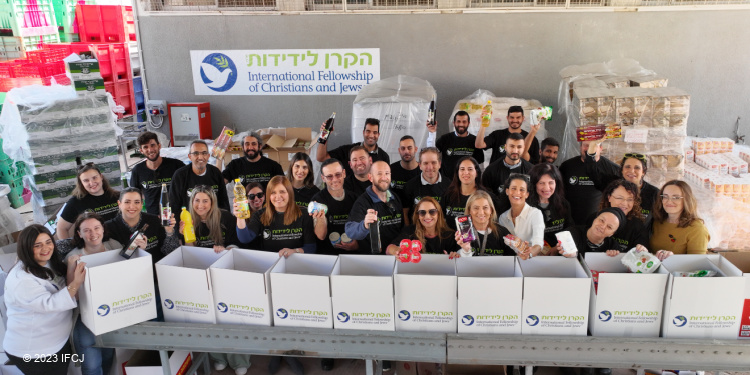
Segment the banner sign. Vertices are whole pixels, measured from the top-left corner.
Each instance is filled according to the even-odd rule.
[[[214,51],[208,50],[190,51],[195,95],[355,95],[366,85],[380,79],[380,48],[367,49],[297,49],[275,50],[230,50]]]

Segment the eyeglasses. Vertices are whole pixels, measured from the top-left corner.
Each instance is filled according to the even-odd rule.
[[[664,194],[665,195],[661,195],[661,199],[665,201],[675,201],[675,202],[683,199],[685,197],[679,196],[671,196]]]
[[[262,192],[258,192],[260,193],[252,194],[247,194],[247,196],[249,200],[253,200],[257,197],[259,199],[260,199],[264,198],[265,194]]]
[[[208,156],[209,154],[209,152],[207,151],[204,151],[200,152],[192,152],[188,154],[191,155],[195,157],[204,156]]]
[[[331,175],[324,175],[323,178],[328,181],[331,181],[335,179],[340,179],[343,177],[343,173],[341,172],[336,173]]]
[[[636,153],[626,153],[624,156],[624,158],[634,158],[639,160],[646,161],[646,157],[644,154]]]
[[[87,168],[95,168],[95,163],[93,162],[90,162],[80,165],[77,166],[77,171],[79,172]]]
[[[436,216],[438,212],[437,209],[430,209],[428,210],[418,210],[417,212],[420,217],[424,217],[425,216],[429,213],[430,216]]]

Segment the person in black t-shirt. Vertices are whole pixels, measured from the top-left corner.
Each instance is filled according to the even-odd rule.
[[[437,147],[442,154],[441,172],[446,176],[452,176],[459,160],[467,156],[473,157],[480,164],[484,163],[484,151],[475,146],[476,140],[476,136],[468,133],[468,129],[470,125],[470,118],[468,113],[464,111],[459,111],[454,115],[453,122],[455,131],[442,135],[436,142],[435,139],[437,128],[437,122],[433,125],[427,124],[429,133],[426,143],[427,147]]]
[[[280,256],[288,256],[295,253],[315,253],[317,246],[316,241],[323,238],[327,229],[323,211],[319,211],[314,214],[303,213],[294,202],[294,192],[290,181],[282,176],[275,176],[269,182],[267,187],[268,197],[264,208],[254,213],[248,222],[241,219],[236,219],[236,230],[239,240],[243,243],[249,243],[259,236],[263,236],[263,250],[267,251],[278,252]],[[235,217],[238,206],[235,202],[234,209]]]
[[[492,162],[485,170],[482,176],[483,185],[489,190],[498,195],[503,201],[507,200],[504,185],[511,173],[528,174],[533,165],[521,157],[524,147],[524,139],[519,133],[513,133],[508,136],[506,141],[505,148],[506,151],[503,158]]]
[[[498,218],[490,196],[486,191],[478,190],[468,198],[466,210],[472,221],[474,233],[476,240],[469,242],[463,242],[458,231],[455,234],[455,241],[460,248],[459,251],[449,254],[452,258],[462,256],[514,256],[517,254],[513,250],[504,243],[503,237],[511,233],[506,228],[498,224]]]
[[[620,162],[619,167],[612,163],[608,163],[596,162],[596,158],[600,155],[601,147],[591,147],[595,144],[600,144],[605,141],[603,140],[593,141],[589,147],[598,151],[593,155],[586,155],[585,162],[586,170],[589,175],[594,181],[596,185],[603,188],[609,185],[612,181],[623,178],[639,187],[641,200],[641,212],[645,218],[651,214],[660,189],[643,180],[648,169],[647,159],[644,154],[636,153],[626,153]]]
[[[358,197],[349,215],[348,221],[345,225],[347,237],[359,241],[360,253],[365,254],[381,253],[381,249],[372,249],[369,227],[378,221],[381,245],[387,246],[398,234],[403,226],[403,212],[400,200],[389,188],[391,180],[390,167],[385,161],[378,161],[373,164],[370,175],[372,186],[367,188],[366,193]]]
[[[175,233],[175,226],[176,222],[172,213],[169,226],[164,227],[159,216],[141,212],[143,197],[141,190],[134,187],[130,187],[123,190],[118,201],[119,211],[118,215],[105,223],[107,230],[112,238],[123,244],[127,244],[132,234],[137,230],[142,230],[144,224],[149,224],[144,233],[147,243],[145,250],[150,253],[154,264],[181,245]]]
[[[275,161],[263,156],[261,151],[263,147],[262,139],[257,132],[252,132],[243,138],[243,150],[245,157],[235,159],[230,162],[226,166],[222,173],[225,184],[238,178],[240,178],[242,184],[245,185],[252,182],[259,182],[265,190],[268,181],[273,177],[279,175],[283,176],[284,172],[280,164]]]
[[[500,199],[488,190],[481,184],[482,172],[477,161],[473,157],[467,156],[459,160],[451,182],[446,193],[443,198],[442,203],[447,224],[451,229],[456,230],[456,225],[455,218],[466,215],[465,210],[466,205],[470,196],[478,190],[484,191],[490,194],[496,212],[504,212],[511,207],[508,202],[502,204]]]
[[[294,190],[295,202],[303,212],[305,212],[312,197],[321,190],[314,185],[314,175],[312,161],[306,153],[302,152],[297,152],[293,157],[290,163],[287,173],[287,177],[290,181]]]
[[[409,224],[407,217],[410,215],[413,208],[421,199],[428,196],[434,198],[440,204],[444,195],[448,188],[450,181],[440,173],[441,161],[441,155],[438,149],[434,147],[426,147],[421,150],[419,156],[419,164],[421,172],[420,176],[415,177],[407,183],[404,192],[405,199],[402,203],[404,211],[404,220],[407,225]]]
[[[458,246],[455,239],[455,230],[450,229],[445,222],[440,205],[433,197],[423,197],[415,207],[415,211],[412,218],[413,225],[405,227],[399,235],[394,238],[388,246],[386,253],[390,255],[397,255],[400,250],[399,244],[403,239],[418,240],[422,243],[423,247],[421,252],[432,254],[447,254],[458,250]]]
[[[619,179],[611,182],[603,191],[602,198],[600,205],[600,210],[611,207],[616,207],[621,209],[626,216],[626,220],[612,237],[620,247],[616,248],[621,251],[627,251],[637,245],[649,246],[649,240],[648,231],[645,224],[645,219],[640,208],[640,199],[638,187],[633,183],[623,179]],[[592,214],[587,221],[588,224],[592,223],[595,217]]]
[[[550,164],[554,164],[558,158],[559,146],[559,142],[551,136],[542,140],[540,148],[540,157],[539,164],[546,163]]]
[[[154,215],[160,215],[159,208],[162,184],[166,184],[169,191],[173,175],[177,170],[185,165],[182,161],[176,159],[164,157],[160,155],[161,146],[155,133],[147,131],[141,134],[137,140],[140,152],[146,157],[145,161],[137,164],[132,169],[129,183],[131,187],[136,187],[142,190],[145,200],[145,204],[147,212]]]
[[[369,178],[370,169],[372,164],[372,159],[363,146],[354,146],[351,150],[349,157],[349,163],[350,169],[345,176],[344,185],[345,189],[353,192],[357,196],[364,194],[366,188],[371,185]]]
[[[565,230],[575,224],[572,218],[571,213],[570,205],[565,198],[562,177],[557,167],[551,164],[546,163],[542,163],[533,167],[529,172],[531,192],[528,202],[529,205],[538,209],[542,212],[545,224],[545,246],[542,252],[544,254],[557,254],[560,248],[555,234]]]
[[[219,208],[217,204],[217,198],[210,186],[200,185],[194,188],[193,193],[190,199],[189,209],[195,230],[196,241],[193,243],[187,243],[184,245],[199,247],[213,248],[218,253],[227,249],[239,247],[240,245],[235,228],[235,217],[227,211]],[[182,234],[184,230],[184,222],[180,222],[180,233]]]
[[[518,106],[511,106],[508,111],[507,118],[509,127],[505,129],[497,130],[485,137],[486,127],[480,127],[476,140],[475,147],[482,149],[491,149],[492,153],[490,163],[500,160],[504,157],[505,151],[504,147],[507,139],[510,134],[521,134],[522,138],[531,144],[521,152],[521,157],[532,164],[537,164],[539,161],[539,144],[535,137],[536,132],[539,128],[539,124],[531,127],[532,133],[527,132],[520,127],[524,121],[524,112],[522,107]]]
[[[390,164],[391,172],[391,191],[397,195],[403,203],[405,200],[404,190],[406,183],[421,173],[416,157],[419,150],[416,145],[413,136],[406,135],[401,138],[399,144],[399,152],[401,160]]]
[[[345,225],[348,220],[349,214],[357,198],[352,192],[344,189],[344,174],[343,163],[333,158],[324,161],[321,167],[321,175],[326,184],[326,189],[322,190],[312,198],[312,201],[324,204],[328,207],[328,211],[325,216],[327,223],[327,230],[326,237],[318,241],[317,253],[321,254],[336,255],[344,253],[357,251],[359,248],[358,242],[347,237],[345,233]]]
[[[559,168],[563,178],[566,199],[570,203],[573,220],[578,224],[585,223],[587,218],[592,214],[597,212],[601,196],[601,191],[607,186],[602,184],[600,180],[592,177],[589,171],[591,167],[586,165],[587,158],[591,158],[588,163],[595,163],[597,170],[609,170],[609,173],[617,173],[617,165],[600,155],[601,148],[601,144],[588,141],[580,142],[580,149],[581,155],[569,159],[562,163]],[[594,154],[588,156],[589,150],[595,150]]]
[[[619,245],[612,237],[626,221],[626,216],[619,208],[613,207],[609,207],[598,212],[593,222],[589,225],[577,225],[570,228],[569,229],[579,254],[584,254],[588,252],[605,252],[609,256],[616,256],[619,252]],[[563,250],[560,248],[559,253],[567,257],[573,257],[578,256],[575,254],[563,254]]]
[[[339,161],[346,162],[353,147],[360,145],[364,147],[366,151],[372,159],[372,162],[382,160],[390,164],[390,159],[387,152],[378,147],[377,143],[380,135],[379,128],[381,122],[377,119],[367,117],[363,131],[363,142],[343,145],[333,150],[328,151],[326,143],[318,143],[316,158],[318,162],[322,162],[330,158],[338,159]],[[352,174],[351,168],[347,165],[344,166],[348,176]],[[321,135],[326,124],[325,123],[321,127]]]
[[[172,187],[169,192],[169,199],[172,212],[177,213],[181,212],[181,207],[187,207],[190,201],[195,187],[201,185],[211,187],[217,198],[218,207],[225,210],[229,210],[229,205],[227,192],[224,180],[219,169],[212,165],[208,164],[209,155],[207,143],[201,140],[196,140],[191,143],[189,156],[191,163],[177,170],[174,175],[172,181]],[[179,215],[176,215],[177,221],[179,222]]]
[[[94,163],[88,163],[78,167],[76,182],[76,186],[58,219],[56,229],[56,237],[59,241],[73,236],[73,224],[81,213],[86,212],[91,212],[96,213],[101,216],[104,221],[114,218],[118,212],[117,203],[119,192],[110,187],[109,182],[104,178],[100,171]]]
[[[263,208],[265,201],[265,194],[260,183],[254,182],[249,184],[245,187],[248,201],[248,205],[251,215]],[[246,249],[261,250],[263,249],[263,240],[262,236],[257,236],[254,240],[247,244],[243,243],[241,247]],[[246,218],[246,222],[250,221]]]

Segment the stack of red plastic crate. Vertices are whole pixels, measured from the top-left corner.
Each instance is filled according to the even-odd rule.
[[[39,50],[27,52],[27,58],[0,62],[0,92],[7,92],[12,88],[35,84],[52,85],[53,78],[59,84],[69,84],[69,80],[65,74],[65,67],[62,60],[65,56],[62,51],[51,49],[41,49]]]

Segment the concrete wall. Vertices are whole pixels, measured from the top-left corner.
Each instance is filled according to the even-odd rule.
[[[214,136],[225,125],[234,125],[241,130],[271,126],[317,126],[336,110],[338,128],[332,140],[333,146],[351,141],[349,131],[342,126],[350,123],[353,96],[195,96],[190,70],[189,50],[210,49],[370,48],[381,48],[381,78],[402,74],[417,76],[430,82],[438,92],[438,118],[442,133],[447,131],[450,112],[457,101],[480,88],[487,89],[499,96],[534,98],[547,105],[557,105],[559,70],[568,65],[607,61],[614,58],[630,57],[669,79],[669,85],[687,90],[692,96],[688,135],[733,137],[736,119],[742,117],[740,134],[750,134],[750,36],[745,27],[750,10],[703,10],[697,11],[579,12],[454,14],[241,15],[162,15],[140,16],[140,26],[144,64],[150,98],[172,102],[211,101]],[[558,117],[548,124],[549,134],[560,137],[563,123]]]

